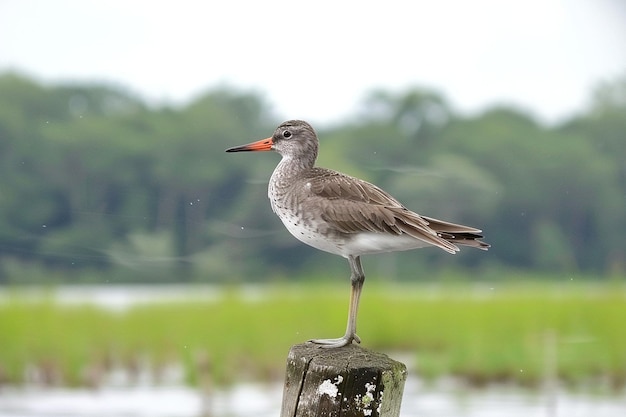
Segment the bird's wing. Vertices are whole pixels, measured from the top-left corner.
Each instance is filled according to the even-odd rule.
[[[319,197],[319,205],[322,219],[332,228],[341,233],[352,234],[362,232],[405,234],[439,247],[454,254],[459,248],[445,239],[437,231],[429,227],[429,221],[416,213],[409,210],[385,191],[370,183],[332,171],[322,171],[323,176],[318,173],[307,180],[307,184],[312,198]]]
[[[363,180],[345,175],[335,171],[317,168],[313,170],[314,174],[307,181],[310,191],[314,194],[332,200],[338,199],[370,203],[396,207],[402,207],[404,206],[388,193],[376,186]]]

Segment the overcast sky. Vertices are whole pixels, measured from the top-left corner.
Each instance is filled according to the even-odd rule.
[[[341,0],[306,2],[274,0],[248,1],[226,0],[222,1],[68,0],[0,0],[0,71],[15,69],[46,83],[62,81],[104,81],[122,85],[153,103],[184,103],[213,86],[225,84],[263,92],[277,114],[285,118],[301,118],[324,125],[353,113],[366,92],[378,86],[396,91],[414,85],[432,88],[444,94],[458,111],[476,112],[496,103],[508,103],[527,109],[545,121],[554,122],[584,108],[594,84],[626,74],[626,0],[527,0],[351,1]]]

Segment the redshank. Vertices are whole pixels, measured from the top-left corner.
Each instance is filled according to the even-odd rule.
[[[460,250],[458,244],[486,250],[490,245],[481,241],[481,230],[420,215],[411,211],[382,189],[370,183],[332,170],[315,167],[318,150],[318,138],[313,128],[306,121],[292,120],[281,123],[271,137],[248,144],[229,148],[225,152],[260,151],[277,151],[282,157],[269,180],[268,193],[272,209],[281,220],[290,233],[299,240],[317,249],[339,255],[347,259],[351,270],[351,292],[346,332],[343,337],[332,339],[315,339],[310,341],[323,347],[332,348],[345,346],[353,342],[360,343],[356,330],[359,301],[365,277],[360,259],[361,255],[406,250],[434,246],[453,254]]]

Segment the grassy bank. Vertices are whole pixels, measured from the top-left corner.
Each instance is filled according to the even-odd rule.
[[[286,355],[291,345],[315,337],[337,337],[344,331],[348,299],[348,284],[325,286],[303,284],[286,288],[265,288],[259,293],[234,289],[224,292],[217,299],[188,302],[159,302],[137,305],[121,312],[88,305],[69,305],[56,302],[54,296],[37,300],[27,299],[17,293],[0,303],[0,382],[23,383],[34,372],[54,383],[73,385],[93,383],[93,379],[115,367],[133,370],[141,360],[157,371],[169,363],[183,363],[188,381],[195,384],[208,377],[222,384],[245,377],[261,378],[282,377]],[[562,284],[497,285],[398,286],[366,285],[359,320],[359,333],[365,347],[386,351],[415,352],[417,372],[427,377],[455,374],[475,383],[510,380],[529,385],[539,384],[547,374],[555,374],[562,380],[575,383],[601,377],[617,387],[626,384],[626,298],[624,290],[610,285]]]

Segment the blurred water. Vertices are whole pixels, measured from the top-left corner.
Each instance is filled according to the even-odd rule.
[[[52,288],[38,287],[0,288],[0,302],[5,302],[18,294],[21,300],[27,300],[40,301],[47,298],[66,304],[89,304],[113,310],[123,310],[137,304],[148,303],[159,301],[177,301],[186,302],[198,300],[203,301],[217,300],[225,291],[223,286],[201,285],[185,285],[171,284],[169,285],[66,285]],[[262,291],[261,287],[250,286],[250,288],[242,287],[242,294],[260,292]]]
[[[282,384],[238,384],[227,390],[217,390],[209,396],[205,396],[198,390],[180,386],[157,386],[117,387],[98,389],[70,389],[5,388],[0,391],[0,417],[101,417],[120,416],[151,417],[279,417],[282,393]],[[404,417],[488,417],[492,416],[523,417],[555,417],[559,416],[576,417],[622,417],[626,415],[626,396],[594,396],[561,391],[548,395],[538,392],[528,392],[515,388],[498,386],[482,390],[468,389],[452,384],[439,384],[433,387],[424,386],[417,379],[409,378],[406,385],[401,414]]]

